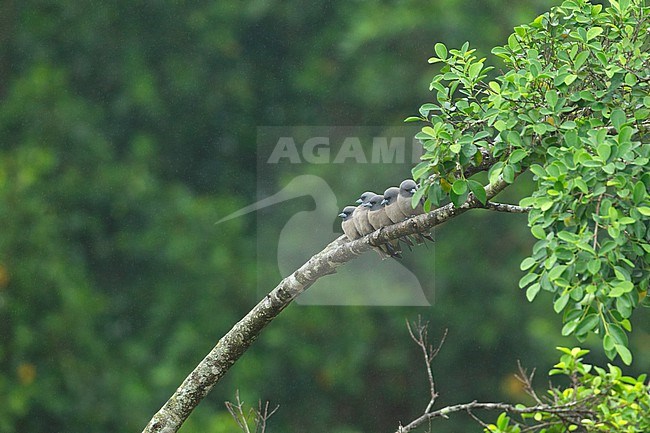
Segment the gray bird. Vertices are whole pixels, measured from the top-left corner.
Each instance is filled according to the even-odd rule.
[[[373,227],[370,223],[368,219],[368,215],[369,207],[365,206],[366,202],[372,197],[366,194],[364,202],[361,198],[358,200],[362,200],[362,203],[356,207],[354,214],[353,221],[356,228],[358,232],[362,237],[374,231]],[[369,193],[375,195],[377,194],[371,193]]]
[[[414,210],[411,204],[411,199],[418,187],[413,180],[407,179],[401,183],[400,188],[394,187],[388,188],[385,192],[384,196],[385,198],[386,212],[389,218],[399,220],[395,222],[403,221],[405,219],[425,212],[421,201]],[[434,241],[429,233],[414,233],[411,237],[406,239],[412,239],[418,244],[424,243],[426,239]]]
[[[383,204],[384,200],[384,196],[380,195],[375,195],[368,201],[369,209],[368,218],[370,223],[375,230],[393,224],[393,222],[386,213],[385,207]]]
[[[369,222],[375,230],[377,230],[383,227],[394,224],[393,223],[386,214],[383,204],[384,197],[380,195],[374,195],[365,203],[362,205],[368,207],[368,218]],[[401,252],[399,241],[395,239],[384,245],[388,253],[393,256],[399,256]]]
[[[408,215],[404,214],[399,207],[397,201],[400,189],[397,187],[390,187],[384,191],[384,199],[381,203],[384,205],[386,216],[394,223],[398,223],[403,221],[408,218]],[[417,233],[400,239],[407,244],[409,248],[414,245],[413,240],[418,244],[422,244],[424,240],[423,236]]]
[[[356,208],[355,206],[346,206],[338,216],[342,218],[342,224],[341,224],[343,231],[348,238],[348,239],[353,240],[357,239],[361,237],[361,235],[358,231],[354,223],[354,215]]]
[[[398,197],[400,190],[398,187],[391,187],[386,189],[384,193],[384,199],[383,203],[385,207],[385,211],[388,217],[393,223],[397,223],[405,220],[409,215],[402,212],[397,202]]]
[[[362,193],[358,200],[355,202],[358,204],[362,204],[368,202],[371,197],[378,194],[371,191],[367,191],[363,193]]]
[[[422,202],[419,203],[416,208],[413,208],[412,203],[412,198],[415,193],[417,189],[417,184],[411,179],[405,179],[400,185],[399,196],[398,194],[397,203],[402,213],[410,217],[411,216],[422,214],[424,213]]]

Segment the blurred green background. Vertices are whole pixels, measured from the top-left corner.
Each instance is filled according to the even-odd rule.
[[[259,300],[259,280],[270,290],[278,281],[273,264],[259,259],[256,240],[264,229],[254,214],[217,226],[216,220],[256,200],[260,183],[272,194],[296,174],[331,175],[339,166],[302,164],[292,172],[257,173],[258,149],[257,127],[296,125],[396,125],[430,99],[427,84],[436,70],[426,62],[437,40],[456,47],[468,39],[481,55],[505,41],[512,28],[549,9],[551,1],[376,0],[296,1],[172,1],[6,0],[0,3],[0,432],[139,432],[185,377],[229,328]],[[476,211],[438,228],[436,247],[405,254],[404,262],[424,280],[435,280],[435,301],[431,307],[344,307],[291,305],[265,332],[192,415],[181,432],[231,432],[237,430],[222,404],[240,389],[243,400],[254,405],[259,398],[281,406],[268,431],[341,433],[389,431],[419,415],[428,401],[428,387],[419,350],[409,339],[403,323],[422,315],[435,342],[448,327],[447,342],[433,365],[441,405],[474,400],[514,400],[525,398],[513,375],[518,358],[525,366],[538,367],[538,386],[546,386],[545,373],[556,357],[553,347],[577,342],[559,338],[560,322],[546,297],[531,305],[517,287],[519,263],[533,244],[524,216],[496,214]],[[408,167],[379,179],[369,163],[347,171],[331,188],[350,201],[341,191],[384,190],[390,180],[406,176]],[[650,364],[650,329],[647,312],[638,311],[631,340],[635,360],[628,373],[648,371]],[[480,431],[479,426],[461,417],[435,424],[436,432]],[[598,340],[589,360],[604,363]],[[528,187],[524,181],[520,191],[510,191],[505,199],[516,200]],[[286,215],[270,213],[269,225],[281,224]]]

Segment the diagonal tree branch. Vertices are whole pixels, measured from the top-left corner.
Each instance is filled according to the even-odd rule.
[[[152,418],[142,433],[176,433],[192,411],[256,339],[264,327],[276,317],[299,295],[321,277],[335,272],[338,267],[371,248],[395,239],[416,233],[423,233],[471,209],[484,206],[470,193],[466,202],[456,209],[451,203],[425,214],[411,218],[403,222],[382,228],[362,238],[349,242],[345,236],[337,238],[290,275],[285,278],[227,333],[187,377],[166,403]],[[491,199],[505,188],[508,184],[500,178],[496,182],[485,187],[487,198]]]

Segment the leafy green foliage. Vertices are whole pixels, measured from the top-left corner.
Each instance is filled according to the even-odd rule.
[[[554,311],[563,314],[563,335],[574,335],[581,341],[591,332],[601,336],[606,354],[611,358],[617,355],[628,365],[631,361],[626,332],[631,331],[630,315],[637,306],[649,303],[646,295],[650,278],[650,174],[647,169],[650,158],[649,129],[650,125],[649,66],[650,9],[642,0],[613,1],[607,9],[584,0],[568,0],[526,25],[516,27],[507,44],[491,51],[505,62],[506,72],[486,83],[488,68],[465,43],[459,51],[437,44],[430,62],[444,65],[429,85],[438,102],[422,105],[419,118],[428,123],[417,136],[427,151],[412,175],[421,181],[429,207],[448,199],[457,206],[465,201],[470,191],[483,202],[479,186],[470,176],[487,169],[489,183],[501,178],[511,184],[524,169],[533,173],[537,186],[520,204],[531,208],[528,219],[532,235],[538,239],[531,256],[523,261],[520,268],[528,272],[519,282],[531,302],[542,289],[554,294]]]
[[[620,368],[610,364],[607,369],[585,363],[582,357],[590,351],[577,348],[559,348],[562,353],[560,360],[548,374],[568,377],[572,385],[565,388],[551,388],[548,392],[548,401],[552,403],[552,409],[542,409],[522,414],[522,422],[516,421],[505,413],[501,414],[494,423],[483,430],[487,433],[519,433],[525,430],[541,433],[559,433],[569,431],[626,433],[647,432],[650,428],[650,388],[647,384],[647,374],[636,377],[624,376]]]

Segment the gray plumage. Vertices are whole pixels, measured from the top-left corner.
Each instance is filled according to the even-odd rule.
[[[400,185],[399,196],[398,194],[397,203],[402,213],[406,214],[407,216],[411,216],[418,215],[424,213],[422,202],[418,203],[417,207],[415,208],[412,207],[412,198],[415,193],[417,189],[417,184],[411,179],[405,179]]]
[[[362,237],[370,233],[374,230],[369,222],[368,217],[368,208],[362,205],[361,205],[356,208],[355,212],[355,216],[353,219],[354,224],[358,232]]]
[[[358,200],[355,202],[358,204],[362,204],[368,202],[370,198],[377,194],[371,191],[367,191],[363,193],[362,193]]]
[[[384,199],[383,203],[385,207],[386,216],[394,223],[398,223],[403,221],[409,217],[409,216],[403,213],[399,207],[397,201],[400,189],[397,187],[390,187],[384,191]],[[420,244],[424,243],[424,238],[418,233],[412,235],[400,238],[409,248],[414,245],[413,242]]]
[[[369,208],[365,205],[372,196],[368,195],[364,199],[368,199],[357,207],[354,213],[353,221],[356,228],[358,232],[361,236],[365,236],[375,230],[374,229],[368,219],[368,214]],[[363,201],[363,198],[358,199]],[[371,193],[369,193],[375,195],[377,194]]]
[[[400,222],[407,218],[424,212],[422,202],[414,210],[411,205],[411,198],[418,187],[413,180],[408,179],[403,181],[400,188],[392,187],[387,189],[384,194],[387,215],[395,222]],[[433,239],[429,233],[415,233],[407,237],[401,239],[408,244],[412,244],[411,240],[418,244],[425,243],[425,238],[433,242]],[[401,194],[404,189],[405,193]],[[399,198],[404,195],[401,200]]]
[[[383,227],[394,224],[393,223],[386,214],[384,205],[383,204],[384,197],[380,195],[374,195],[363,205],[368,207],[368,220],[375,230],[377,230]],[[396,239],[385,244],[385,252],[393,256],[398,256],[401,252],[399,241]]]
[[[354,213],[357,207],[353,206],[346,206],[338,216],[342,218],[342,223],[341,223],[343,231],[348,238],[348,239],[353,240],[357,239],[361,236],[356,227],[354,223]]]
[[[388,217],[393,223],[397,223],[405,220],[409,215],[402,212],[397,202],[400,190],[398,187],[391,187],[386,189],[384,193],[384,200],[385,212]]]
[[[375,195],[368,201],[369,207],[368,218],[370,223],[375,230],[393,224],[393,222],[386,213],[385,206],[381,203],[383,203],[384,197],[380,195]]]

